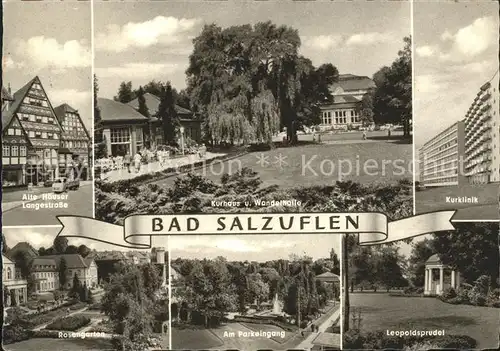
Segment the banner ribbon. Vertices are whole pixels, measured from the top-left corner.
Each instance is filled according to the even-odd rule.
[[[178,235],[233,235],[306,234],[359,234],[359,245],[375,245],[393,242],[440,231],[454,230],[451,220],[456,211],[439,211],[414,216],[390,222],[385,214],[375,212],[365,213],[307,213],[237,214],[162,215],[135,215],[125,218],[123,226],[100,221],[89,217],[63,216],[57,216],[63,227],[57,236],[68,237],[77,237],[128,248],[143,249],[151,249],[153,236]]]

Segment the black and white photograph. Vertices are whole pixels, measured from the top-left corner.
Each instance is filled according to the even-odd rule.
[[[414,60],[415,82],[415,147],[416,151],[415,194],[416,213],[422,213],[440,210],[459,209],[454,219],[463,221],[480,220],[494,221],[499,219],[498,204],[498,193],[500,174],[499,55],[498,33],[499,26],[498,3],[486,1],[468,2],[429,2],[415,1],[414,6],[414,35],[415,55]]]
[[[3,228],[2,240],[4,325],[3,330],[3,346],[6,351],[101,350],[148,350],[169,349],[168,327],[169,313],[168,287],[170,283],[168,263],[168,246],[159,246],[167,243],[167,238],[161,238],[159,245],[149,250],[131,250],[108,244],[76,238],[57,237],[60,228]]]
[[[340,350],[340,251],[340,235],[271,235],[251,235],[170,237],[171,315],[171,328],[172,349],[212,349],[216,350],[225,349],[252,350],[262,349],[277,350],[302,349],[307,350]]]
[[[410,4],[406,2],[239,2],[171,2],[165,3],[95,2],[95,138],[96,218],[119,225],[127,215],[199,212],[273,212],[375,210],[409,216],[413,214],[411,47]]]
[[[394,349],[398,350],[479,349],[499,349],[498,327],[500,323],[499,254],[499,223],[455,223],[455,230],[438,232],[390,244],[367,246],[358,245],[356,236],[350,235],[344,238],[343,248],[347,248],[346,255],[347,263],[342,265],[342,278],[345,291],[341,298],[343,303],[343,349]]]
[[[89,2],[5,2],[3,6],[3,84],[1,93],[2,115],[2,226],[59,225],[55,215],[70,215],[93,216],[92,140],[91,8]]]

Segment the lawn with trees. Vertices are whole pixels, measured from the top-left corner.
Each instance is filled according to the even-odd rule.
[[[490,348],[498,344],[498,333],[500,298],[498,263],[499,259],[498,224],[488,223],[455,223],[455,231],[435,233],[422,240],[411,243],[412,251],[408,258],[399,255],[397,244],[367,247],[357,245],[356,240],[350,236],[346,239],[347,252],[348,282],[352,292],[353,288],[377,289],[395,287],[405,287],[402,293],[395,294],[357,293],[348,295],[348,307],[344,321],[344,347],[354,348],[362,342],[367,349],[375,344],[390,348],[396,347],[395,340],[382,335],[384,330],[415,329],[422,330],[445,329],[446,337],[428,341],[431,345],[448,348],[464,347],[469,348]],[[444,291],[443,295],[435,297],[423,297],[423,290],[426,261],[434,254],[438,254],[442,263],[461,273],[461,284],[457,289],[449,288]],[[404,346],[411,346],[425,341],[411,338],[399,338],[399,343]]]

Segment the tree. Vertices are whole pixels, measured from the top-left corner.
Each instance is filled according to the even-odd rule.
[[[40,247],[38,250],[38,254],[41,256],[43,256],[47,255],[46,250],[44,247]]]
[[[499,275],[498,266],[491,262],[499,262],[498,229],[498,225],[491,223],[455,223],[455,231],[436,233],[434,235],[433,245],[442,262],[459,271],[466,282],[472,283],[483,274],[489,276],[493,287],[498,286],[498,279]]]
[[[7,305],[10,295],[9,289],[4,285],[3,286],[3,306],[6,307],[7,307]]]
[[[398,58],[394,61],[390,67],[384,67],[375,74],[373,78],[376,84],[373,100],[374,110],[374,118],[377,123],[399,123],[403,124],[405,137],[409,136],[411,131],[412,115],[412,73],[411,50],[411,37],[404,37],[404,48],[398,54]]]
[[[70,290],[70,296],[76,298],[81,299],[82,290],[82,286],[77,274],[75,273],[73,277],[72,284],[72,286]]]
[[[144,95],[145,94],[144,89],[140,86],[136,94],[137,95],[138,103],[138,112],[144,116],[149,119],[150,115],[146,102]],[[149,148],[151,145],[152,125],[149,123],[147,128],[145,130],[145,136],[146,144]]]
[[[373,101],[373,97],[374,91],[370,91],[364,95],[361,100],[361,102],[358,106],[357,111],[358,112],[363,126],[367,126],[371,125],[374,121],[373,117],[374,115],[373,108],[374,110]]]
[[[26,279],[27,281],[27,293],[30,295],[35,292],[36,292],[36,281],[37,281],[35,276],[34,273],[32,273],[28,275]]]
[[[53,244],[53,246],[55,250],[58,254],[63,254],[65,253],[67,248],[68,248],[68,239],[65,237],[58,236],[54,239]]]
[[[158,109],[157,117],[162,121],[162,125],[164,137],[164,141],[169,144],[175,144],[176,142],[177,130],[179,125],[172,88],[169,82],[167,82],[166,86],[162,88],[160,96],[160,103]]]
[[[15,263],[16,267],[20,270],[21,276],[24,279],[28,279],[28,278],[31,274],[32,269],[31,271],[32,260],[31,256],[25,251],[17,251],[13,256],[12,258]]]
[[[393,287],[402,287],[407,285],[407,282],[403,275],[402,269],[400,265],[400,261],[402,258],[398,253],[398,249],[395,247],[387,246],[378,247],[377,258],[375,264],[376,280],[382,285],[386,287],[387,291]]]
[[[114,100],[125,104],[131,101],[135,98],[134,93],[132,89],[132,82],[130,81],[128,82],[122,82],[120,85],[117,96],[114,97]]]
[[[78,250],[78,254],[79,254],[84,258],[88,256],[90,254],[91,250],[85,245],[83,244],[79,246],[77,250]]]
[[[96,159],[105,158],[107,155],[106,142],[105,137],[103,133],[103,129],[100,109],[98,105],[98,97],[97,99],[99,89],[97,77],[94,74],[94,136],[94,155]]]
[[[63,290],[67,283],[67,277],[68,269],[66,260],[63,256],[60,260],[58,270],[59,285],[61,290]]]
[[[7,253],[10,249],[7,244],[6,239],[4,234],[2,232],[2,252],[3,254]]]
[[[412,250],[409,259],[410,280],[414,286],[420,287],[424,286],[425,276],[425,263],[436,251],[434,247],[432,239],[426,238],[426,239],[416,242],[412,244]]]
[[[78,247],[77,247],[73,245],[69,245],[69,247],[68,245],[65,251],[65,254],[78,254]]]

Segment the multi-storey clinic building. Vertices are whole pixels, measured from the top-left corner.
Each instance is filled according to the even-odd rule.
[[[464,142],[464,131],[465,127],[463,121],[459,121],[449,127],[427,142],[423,146],[419,151],[420,163],[420,181],[427,186],[440,186],[457,185],[465,180],[462,168],[463,168]]]
[[[500,139],[499,128],[500,126],[498,94],[498,72],[493,79],[482,86],[476,95],[473,102],[467,112],[465,119],[465,172],[470,184],[481,184],[500,181]]]
[[[482,184],[500,181],[500,127],[498,81],[498,71],[494,77],[480,88],[466,114],[464,119],[454,124],[431,139],[419,150],[420,164],[420,181],[427,186],[439,186],[469,184]]]

